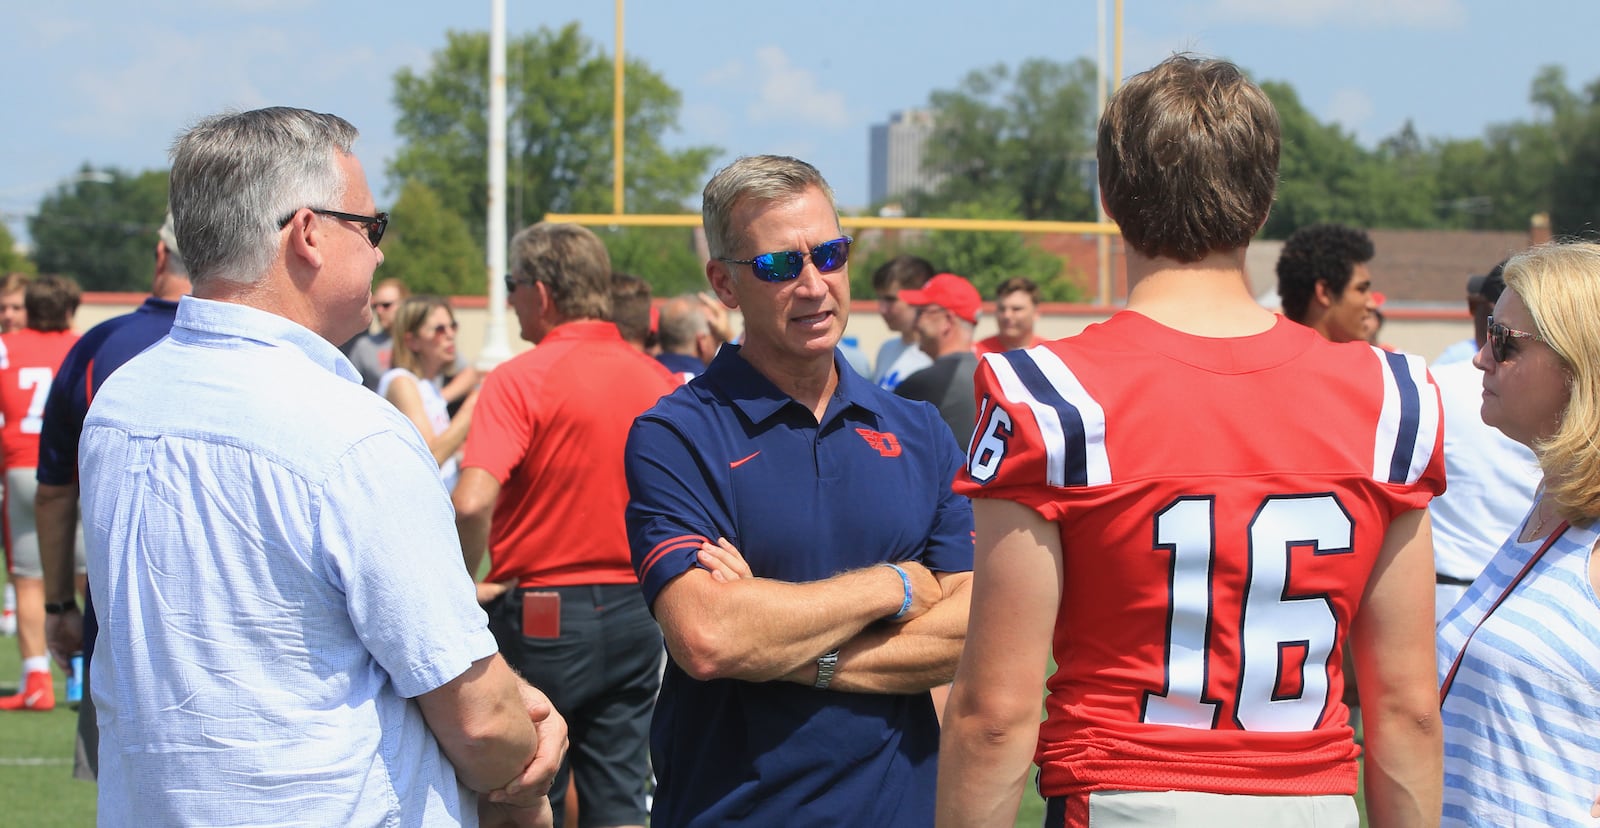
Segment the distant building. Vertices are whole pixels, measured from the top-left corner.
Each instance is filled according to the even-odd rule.
[[[942,177],[926,174],[922,167],[925,147],[934,130],[934,113],[926,110],[907,110],[892,113],[888,123],[873,125],[870,129],[869,167],[869,194],[871,203],[880,204],[919,191],[929,191],[936,187]]]

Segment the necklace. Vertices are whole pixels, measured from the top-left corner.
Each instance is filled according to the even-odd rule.
[[[1536,521],[1532,528],[1530,539],[1537,538],[1542,536],[1546,525],[1550,517],[1546,514],[1545,501],[1541,493],[1538,504],[1534,511],[1534,517]]]

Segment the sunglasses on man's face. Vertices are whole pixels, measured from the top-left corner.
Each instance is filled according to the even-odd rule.
[[[1535,341],[1544,341],[1535,333],[1522,331],[1510,328],[1501,323],[1495,322],[1492,314],[1488,319],[1488,332],[1487,337],[1490,353],[1496,363],[1504,362],[1516,349],[1512,344],[1512,340],[1525,339]]]
[[[374,248],[378,246],[385,232],[389,217],[387,212],[380,212],[373,216],[367,216],[330,210],[312,208],[312,212],[356,223],[362,227],[368,240]]]
[[[369,242],[374,248],[378,247],[385,232],[389,216],[388,212],[380,212],[373,216],[368,216],[318,208],[307,208],[316,214],[336,218],[355,223],[362,227],[363,231]],[[285,227],[293,220],[295,213],[291,214],[278,223],[280,230]]]
[[[741,260],[719,257],[718,260],[730,264],[749,265],[757,278],[769,282],[781,282],[796,279],[803,271],[808,254],[802,251],[780,251],[759,255],[749,260]],[[853,239],[848,235],[820,244],[809,251],[810,260],[820,273],[832,273],[844,267],[848,260],[849,248]]]

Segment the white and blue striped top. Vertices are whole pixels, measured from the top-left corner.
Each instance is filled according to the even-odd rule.
[[[1589,811],[1600,791],[1600,603],[1589,580],[1590,558],[1598,537],[1595,525],[1569,527],[1474,635],[1441,710],[1445,744],[1443,825],[1452,826],[1598,826]],[[1437,655],[1441,681],[1475,626],[1544,541],[1517,543],[1513,534],[1438,627]]]

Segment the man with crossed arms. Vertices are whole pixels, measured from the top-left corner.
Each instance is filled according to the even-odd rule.
[[[721,302],[744,313],[744,344],[724,346],[707,370],[636,420],[627,447],[629,540],[635,568],[670,654],[652,727],[652,750],[658,782],[651,823],[656,828],[726,824],[931,825],[939,730],[929,689],[949,682],[965,636],[972,551],[971,505],[949,488],[961,461],[960,450],[933,406],[896,397],[847,368],[837,348],[849,312],[848,239],[841,231],[831,190],[814,167],[789,157],[742,158],[714,176],[704,192],[703,214],[711,256],[705,270]]]

